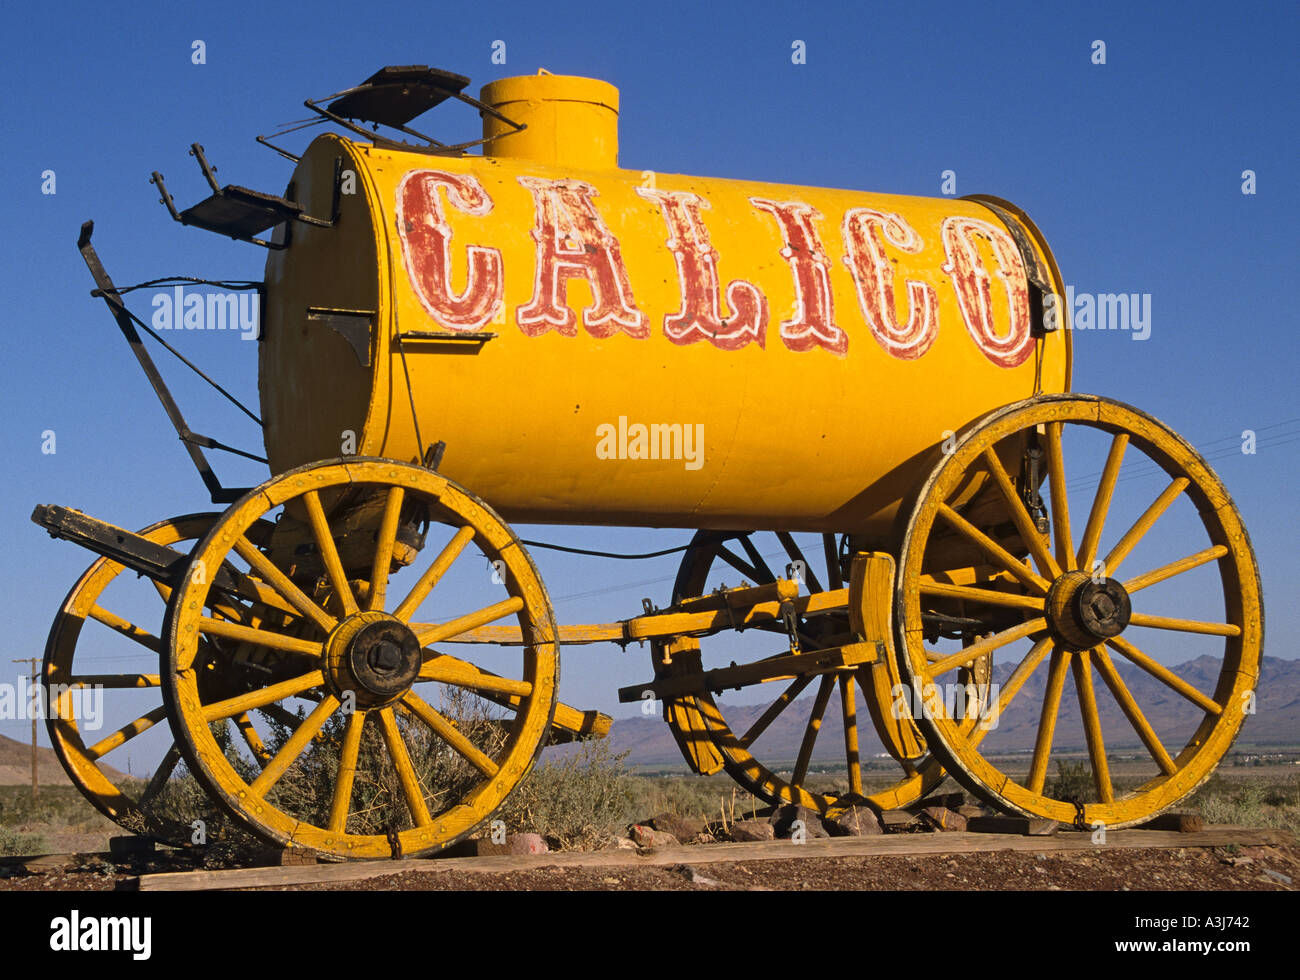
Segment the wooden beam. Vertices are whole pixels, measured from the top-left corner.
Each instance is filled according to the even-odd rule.
[[[1054,837],[1022,838],[996,834],[965,833],[881,835],[855,838],[810,839],[801,844],[785,841],[680,846],[642,851],[561,852],[544,854],[463,858],[383,860],[318,865],[151,874],[136,879],[140,891],[188,891],[275,887],[322,882],[346,882],[397,874],[458,872],[505,873],[544,867],[619,867],[691,865],[797,859],[889,855],[928,855],[1000,851],[1098,851],[1122,849],[1273,845],[1294,846],[1295,838],[1285,831],[1238,827],[1217,827],[1197,833],[1135,830],[1111,831],[1104,845],[1092,844],[1090,833],[1063,831]]]

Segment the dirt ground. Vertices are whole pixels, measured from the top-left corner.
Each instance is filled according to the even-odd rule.
[[[350,882],[298,885],[276,890],[311,891],[460,891],[483,892],[522,891],[877,891],[884,890],[961,891],[1035,890],[1052,891],[1294,891],[1300,888],[1300,846],[1247,846],[1234,848],[1116,849],[1087,852],[993,852],[952,855],[834,857],[655,867],[564,868],[544,866],[508,873],[449,871],[430,873],[409,872]],[[130,889],[136,876],[128,867],[91,862],[79,870],[0,878],[0,892]]]

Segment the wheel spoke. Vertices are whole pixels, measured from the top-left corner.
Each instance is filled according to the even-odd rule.
[[[1216,545],[1123,582],[1125,590],[1131,594],[1222,557],[1228,553],[1228,548],[1223,545]]]
[[[919,592],[923,594],[942,596],[998,606],[1029,609],[1041,612],[1045,607],[1045,598],[951,584],[922,579],[919,585]]]
[[[1009,513],[1026,546],[1033,557],[1042,575],[1053,579],[1061,574],[1060,567],[1049,551],[1022,500],[1015,490],[993,447],[988,447],[983,454],[984,464],[999,490]]]
[[[806,586],[809,593],[817,593],[823,591],[815,572],[805,556],[789,532],[779,530],[776,534],[791,561],[801,563]]]
[[[172,590],[171,587],[155,579],[150,579],[153,586],[165,605],[169,602]]]
[[[1192,633],[1230,637],[1240,636],[1241,628],[1233,624],[1198,621],[1136,613],[1132,613],[1129,625]]]
[[[800,786],[804,782],[811,757],[829,699],[835,683],[834,674],[828,674],[821,677],[819,687],[800,748],[791,781],[793,786]]]
[[[1120,564],[1163,513],[1191,482],[1183,476],[1173,480],[1124,535],[1104,560],[1105,576],[1113,576]]]
[[[747,563],[724,545],[720,543],[717,546],[717,555],[734,568],[738,570],[756,585],[767,584],[774,581],[773,577],[764,578],[755,568]]]
[[[776,581],[777,577],[753,543],[752,535],[746,534],[740,538],[741,545],[754,569],[763,577],[763,582],[768,583]]]
[[[944,657],[927,652],[927,656],[937,657],[928,669],[928,676],[932,679],[948,671],[967,664],[984,655],[1022,638],[1046,629],[1047,625],[1045,618],[1039,617],[1027,621],[980,640],[964,648],[957,653]]]
[[[433,681],[454,686],[501,693],[512,696],[527,697],[533,692],[532,682],[502,677],[481,670],[472,664],[451,656],[436,653],[423,663],[418,676],[421,681]]]
[[[329,633],[337,624],[337,620],[299,589],[279,568],[242,534],[234,543],[234,549],[267,584],[272,588],[301,615],[315,622],[325,633]]]
[[[1086,572],[1091,572],[1091,566],[1095,558],[1097,547],[1111,502],[1115,485],[1129,440],[1127,432],[1114,435],[1079,549],[1079,567]]]
[[[1049,672],[1030,770],[1026,784],[1031,793],[1042,794],[1045,778],[1054,738],[1055,728],[1067,673],[1070,665],[1071,655],[1069,651],[1053,649]]]
[[[346,725],[340,757],[339,770],[332,797],[328,828],[332,833],[344,833],[349,812],[366,713],[363,709],[356,709],[349,717]]]
[[[398,619],[407,622],[437,583],[455,561],[474,536],[474,528],[467,525],[460,528],[413,587],[405,598],[394,611],[393,615]]]
[[[322,655],[323,647],[322,643],[300,639],[259,629],[242,626],[223,620],[201,617],[199,621],[199,632],[319,659]]]
[[[967,521],[950,506],[945,503],[940,503],[937,512],[957,531],[1027,586],[1045,594],[1048,590],[1050,583],[1035,573],[985,534]]]
[[[253,725],[247,713],[243,712],[233,718],[236,725],[253,755],[264,765],[270,760],[271,756]]]
[[[493,760],[474,745],[452,722],[411,690],[400,701],[431,728],[435,734],[486,776],[491,777],[496,775],[499,768]]]
[[[132,721],[86,750],[85,755],[91,760],[97,760],[148,729],[167,716],[167,706],[163,705]]]
[[[392,708],[387,706],[379,711],[381,730],[391,760],[397,775],[412,818],[417,826],[422,827],[428,826],[432,821],[403,737],[398,727]]]
[[[1113,785],[1110,777],[1103,736],[1093,683],[1089,651],[1085,650],[1075,653],[1072,664],[1094,781],[1101,803],[1114,803]]]
[[[1061,442],[1062,422],[1050,422],[1046,425],[1047,443],[1046,451],[1051,499],[1051,514],[1056,560],[1064,572],[1072,570],[1077,566],[1071,533],[1069,510]]]
[[[415,631],[416,638],[422,647],[446,640],[453,639],[459,635],[517,612],[523,607],[523,599],[516,595],[492,605],[441,624],[432,624]]]
[[[161,653],[162,645],[158,637],[123,618],[97,605],[93,605],[89,612],[90,618],[105,625],[122,635],[136,642],[155,653]]]
[[[1151,658],[1122,636],[1107,639],[1106,643],[1123,656],[1210,714],[1217,715],[1222,713],[1221,706],[1170,670]]]
[[[374,611],[383,609],[400,514],[405,492],[402,486],[394,486],[389,488],[378,534],[370,578],[370,592],[367,603],[367,609]]]
[[[167,751],[136,804],[142,807],[146,805],[160,793],[170,778],[181,757],[178,747],[173,743]]]
[[[203,706],[202,712],[204,721],[209,722],[231,717],[245,711],[271,704],[302,693],[313,687],[324,685],[323,671],[315,670],[303,675],[261,689]]]
[[[306,507],[313,535],[316,541],[325,569],[346,616],[352,615],[359,611],[325,516],[318,492],[314,490],[308,490],[301,497]]]
[[[846,756],[850,793],[855,796],[860,796],[862,792],[862,781],[856,710],[856,693],[855,680],[852,673],[846,672],[840,675],[840,684]]]
[[[796,678],[787,688],[763,713],[744,734],[739,740],[740,746],[747,748],[759,737],[782,712],[804,689],[811,681],[814,675],[808,674]]]
[[[822,538],[828,577],[828,590],[837,590],[843,587],[842,571],[839,560],[836,539],[834,533],[823,533]]]
[[[992,712],[986,710],[980,724],[970,737],[971,747],[978,746],[986,734],[996,726],[1015,697],[1046,656],[1053,648],[1053,640],[1048,636],[1037,641],[1023,660],[1019,663],[999,690],[997,703]],[[988,724],[985,719],[991,720],[993,724]]]
[[[333,694],[325,696],[307,717],[301,722],[250,786],[249,791],[254,798],[262,798],[304,751],[307,745],[341,704]]]
[[[1099,672],[1136,732],[1161,770],[1167,775],[1173,775],[1178,769],[1148,722],[1130,691],[1108,656],[1104,646],[1098,646],[1092,652]]]

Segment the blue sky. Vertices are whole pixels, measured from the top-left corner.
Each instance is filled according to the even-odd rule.
[[[1298,189],[1297,4],[995,4],[517,4],[224,4],[196,13],[173,6],[56,3],[7,7],[0,19],[9,48],[3,116],[9,145],[0,159],[6,233],[0,237],[6,315],[2,508],[7,546],[0,552],[7,681],[11,658],[41,655],[52,614],[91,556],[68,543],[52,542],[27,519],[35,503],[67,504],[128,527],[209,507],[205,493],[92,286],[74,244],[81,221],[94,218],[98,251],[120,284],[171,274],[259,280],[264,253],[169,221],[147,176],[159,168],[182,205],[207,192],[186,148],[200,140],[225,181],[279,193],[289,175],[288,164],[252,139],[304,114],[301,100],[351,86],[384,64],[427,64],[469,75],[477,86],[500,76],[546,70],[605,78],[622,90],[621,165],[629,167],[937,197],[943,171],[955,171],[958,194],[986,192],[1014,200],[1037,221],[1076,292],[1151,294],[1151,337],[1136,343],[1125,331],[1076,335],[1075,390],[1110,395],[1154,413],[1205,451],[1236,499],[1257,547],[1268,606],[1268,656],[1296,657],[1297,502],[1300,407],[1295,391]],[[539,555],[561,622],[603,621],[637,614],[642,594],[667,602],[674,559],[632,564]],[[566,655],[562,698],[612,710],[615,688],[649,676],[646,653],[603,646]],[[256,346],[225,333],[184,336],[184,351],[249,403],[256,404]],[[255,428],[163,360],[165,372],[195,428],[238,445],[260,450]],[[525,536],[638,551],[685,542],[689,531],[523,528]],[[451,105],[427,124],[455,139],[475,135],[475,114]],[[256,483],[264,471],[219,458],[227,484]],[[1255,455],[1234,451],[1245,428],[1259,433]],[[0,720],[0,733],[26,739],[26,723]],[[506,65],[491,64],[493,41],[506,41]],[[191,64],[192,41],[206,43],[206,65]],[[793,41],[806,42],[806,64],[791,64]],[[1255,171],[1256,194],[1242,194],[1243,170]],[[1092,64],[1093,41],[1106,42],[1106,64]],[[56,194],[41,193],[45,170],[56,172]],[[46,430],[55,432],[56,453],[40,451]]]

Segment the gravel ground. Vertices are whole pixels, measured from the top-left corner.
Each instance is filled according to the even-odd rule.
[[[406,873],[348,882],[296,885],[274,890],[311,891],[706,891],[715,890],[748,891],[870,891],[893,890],[946,891],[1038,890],[1061,891],[1293,891],[1300,887],[1300,846],[1260,846],[1231,848],[1118,849],[1089,852],[993,852],[956,855],[834,857],[656,867],[562,868],[545,866],[508,873],[462,872]],[[92,861],[79,870],[0,878],[0,891],[99,891],[130,887],[135,876],[130,868]]]

